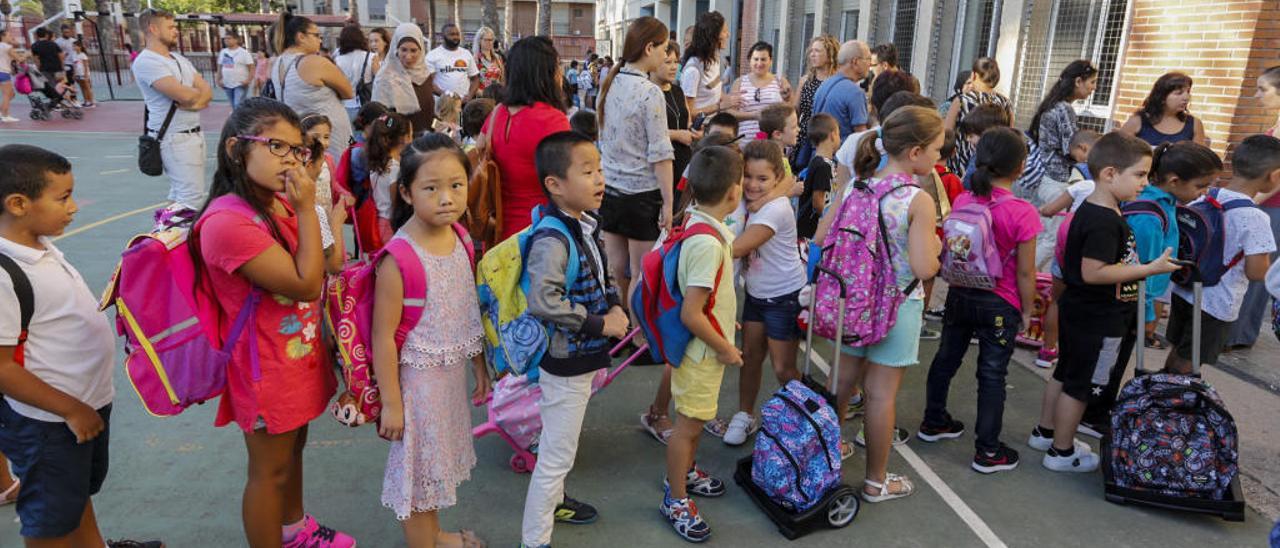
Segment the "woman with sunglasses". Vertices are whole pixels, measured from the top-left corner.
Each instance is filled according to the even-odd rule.
[[[785,77],[775,75],[770,72],[773,65],[773,47],[768,43],[761,41],[752,46],[749,53],[749,62],[750,72],[735,81],[730,92],[722,101],[722,108],[726,109],[739,120],[739,136],[743,138],[743,144],[756,138],[759,131],[759,115],[768,106],[790,101],[792,87]]]
[[[301,116],[320,114],[328,117],[333,123],[328,153],[336,157],[340,156],[351,142],[352,130],[343,101],[356,97],[352,85],[336,64],[318,53],[323,42],[316,25],[308,19],[284,12],[272,30],[272,38],[275,51],[281,52],[271,67],[270,78],[275,84],[276,98],[291,107]]]

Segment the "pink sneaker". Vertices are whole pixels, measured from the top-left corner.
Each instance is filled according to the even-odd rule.
[[[304,518],[304,528],[291,541],[284,543],[283,548],[356,548],[356,540],[351,536],[319,524],[312,515],[307,514]]]
[[[1052,368],[1057,364],[1058,356],[1058,350],[1056,349],[1041,348],[1035,361],[1035,366],[1043,368]]]

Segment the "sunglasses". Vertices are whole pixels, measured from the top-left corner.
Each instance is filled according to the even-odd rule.
[[[278,157],[285,158],[291,151],[295,159],[304,163],[309,162],[312,156],[312,150],[304,146],[294,146],[277,139],[246,135],[239,135],[237,138],[266,145],[270,153]]]

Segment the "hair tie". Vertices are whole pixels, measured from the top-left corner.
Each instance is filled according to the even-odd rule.
[[[768,140],[769,138],[769,134],[763,131],[758,131],[755,135],[755,139],[758,140]]]

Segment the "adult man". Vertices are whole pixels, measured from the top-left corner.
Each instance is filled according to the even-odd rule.
[[[479,86],[478,71],[473,54],[460,46],[462,40],[461,31],[455,23],[446,23],[441,30],[443,44],[430,51],[427,56],[426,60],[436,74],[433,80],[434,91],[437,97],[450,93],[462,98],[463,102],[470,100],[475,94]]]
[[[53,82],[58,82],[63,80],[65,76],[65,63],[68,58],[58,44],[51,40],[52,34],[48,29],[40,28],[35,32],[36,40],[31,47],[31,52],[38,60],[38,68],[45,78]]]
[[[239,35],[229,34],[223,38],[224,49],[219,52],[218,59],[220,70],[215,73],[215,84],[224,90],[233,109],[247,96],[251,73],[254,63],[253,56],[245,49],[241,47]]]
[[[860,84],[863,90],[869,93],[876,77],[889,71],[900,69],[896,47],[892,42],[887,42],[876,46],[871,50],[872,62],[872,69],[866,77]]]
[[[855,40],[844,42],[838,53],[836,73],[824,81],[815,93],[813,113],[826,113],[835,117],[838,123],[842,140],[846,138],[852,133],[865,130],[868,124],[868,111],[866,95],[857,83],[868,74],[872,61],[871,54],[865,43]]]
[[[200,126],[199,111],[207,107],[212,97],[212,88],[186,58],[170,50],[177,46],[178,27],[172,13],[157,9],[146,9],[139,17],[146,36],[146,47],[133,62],[132,71],[146,103],[147,133],[160,139],[164,170],[170,179],[169,211],[177,216],[189,209],[192,213],[203,205],[205,195],[204,168],[206,145]],[[160,129],[169,115],[172,119],[164,134],[160,136]]]

